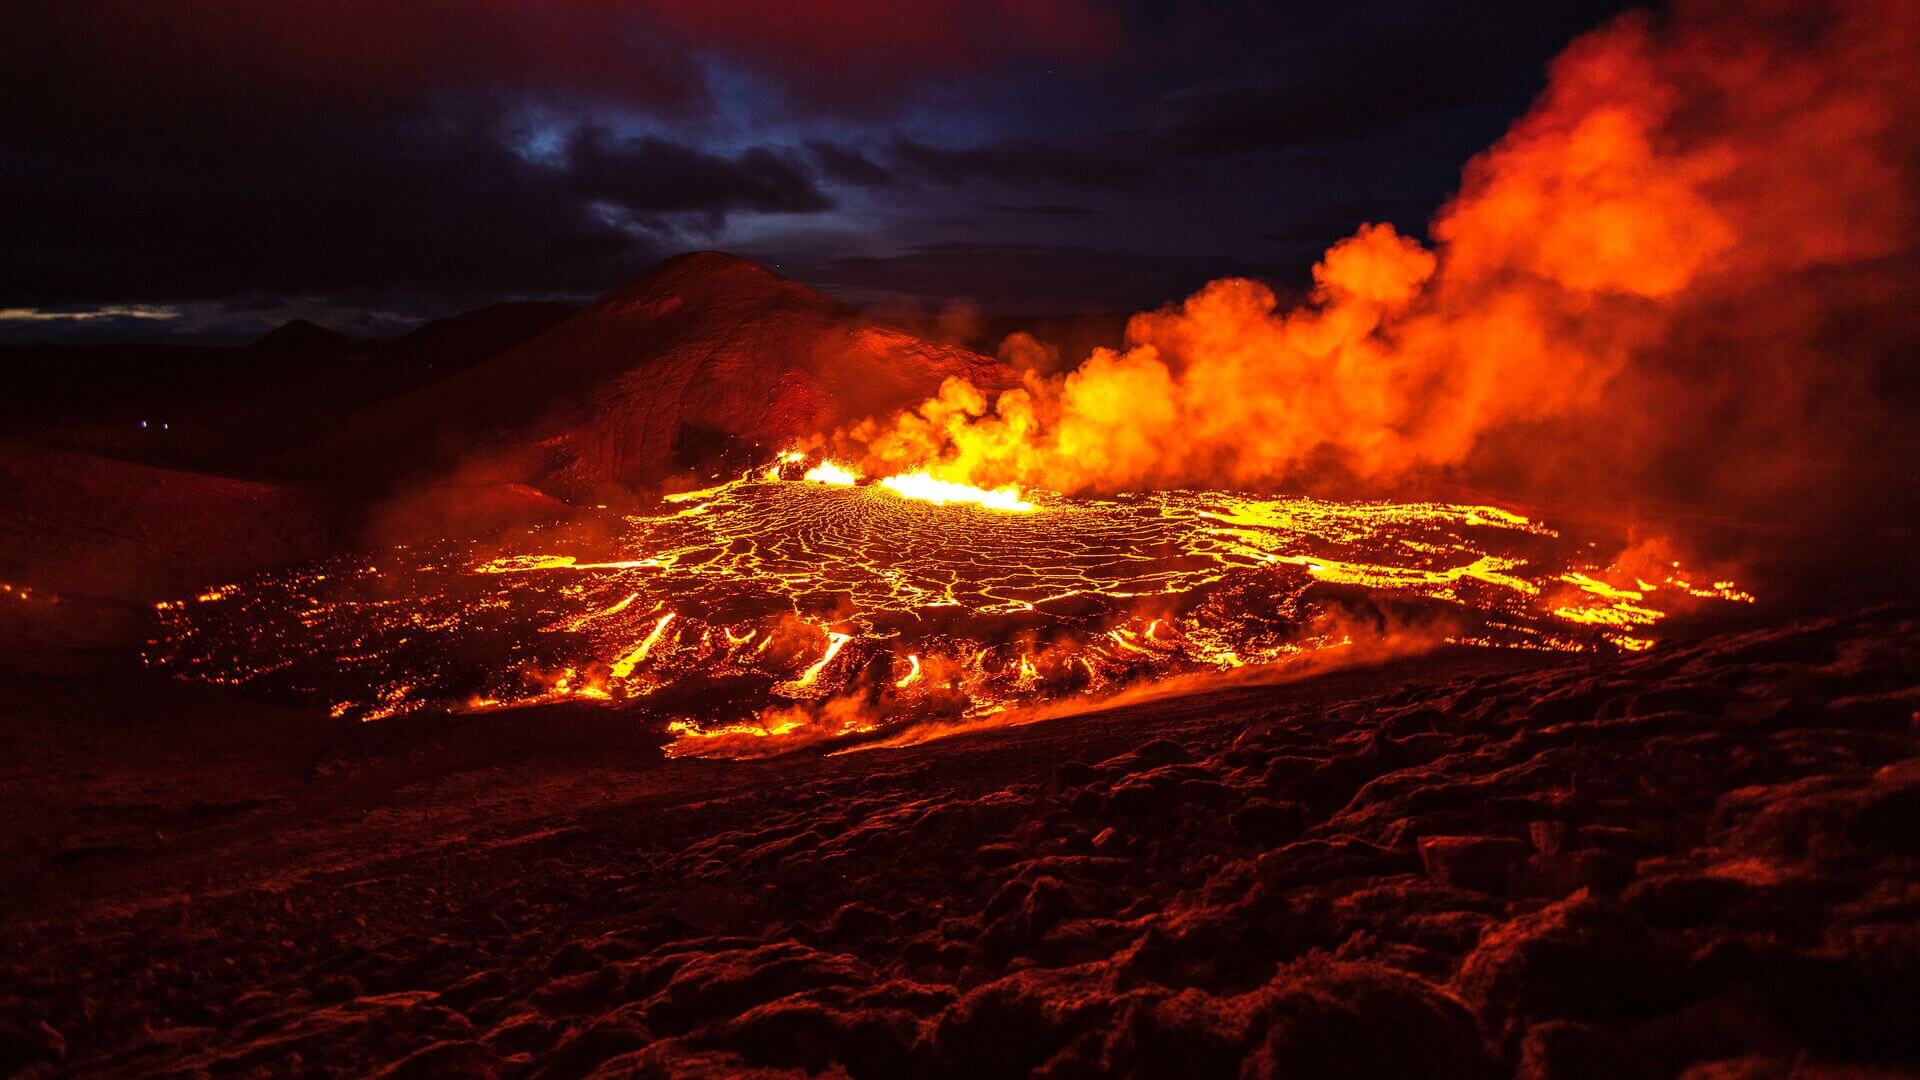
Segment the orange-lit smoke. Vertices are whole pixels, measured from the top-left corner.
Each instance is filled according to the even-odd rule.
[[[1217,280],[1180,304],[1132,318],[1123,351],[1100,349],[1065,375],[1026,374],[1023,385],[993,398],[958,380],[910,413],[846,433],[871,472],[923,467],[945,479],[1073,491],[1229,484],[1250,487],[1340,477],[1382,485],[1474,463],[1490,434],[1583,417],[1584,468],[1652,468],[1657,457],[1716,422],[1754,443],[1799,438],[1812,426],[1805,400],[1857,413],[1864,374],[1809,359],[1830,329],[1834,305],[1803,299],[1842,276],[1908,250],[1911,223],[1910,166],[1920,100],[1913,57],[1920,54],[1920,6],[1899,2],[1808,4],[1695,0],[1659,19],[1631,14],[1575,42],[1554,63],[1546,92],[1501,141],[1467,165],[1459,194],[1433,219],[1431,249],[1385,225],[1366,225],[1325,253],[1307,305],[1282,311],[1270,289],[1251,280]],[[1568,465],[1566,447],[1531,454],[1524,443],[1503,447],[1507,474]],[[1713,368],[1690,373],[1679,401],[1667,368],[1679,347]]]

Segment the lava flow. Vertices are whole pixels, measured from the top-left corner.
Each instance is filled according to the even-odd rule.
[[[1101,694],[1149,678],[1270,663],[1351,642],[1355,610],[1380,625],[1423,626],[1438,642],[1563,650],[1644,648],[1674,598],[1750,599],[1731,585],[1620,579],[1543,524],[1492,506],[1273,499],[1210,491],[1167,491],[1098,499],[978,489],[913,475],[868,483],[844,467],[791,455],[710,489],[670,496],[660,512],[605,520],[531,530],[517,553],[450,544],[333,559],[159,605],[160,628],[147,661],[199,680],[298,692],[368,721],[420,709],[482,710],[577,699],[640,707],[664,717],[677,737],[674,752],[738,752],[742,740],[768,736],[767,747],[941,715],[976,715],[1071,694]]]

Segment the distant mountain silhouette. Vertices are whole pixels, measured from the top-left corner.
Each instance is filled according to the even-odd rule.
[[[576,306],[558,302],[516,301],[498,303],[422,324],[407,333],[383,344],[378,354],[382,364],[389,374],[405,371],[422,373],[425,381],[447,376],[541,335],[582,310]]]
[[[538,336],[580,309],[561,303],[509,301],[430,322],[390,341],[356,339],[296,318],[243,346],[136,344],[29,346],[0,350],[0,361],[18,394],[0,398],[0,432],[156,464],[271,475],[261,458],[312,443],[382,400],[412,392]]]
[[[285,323],[263,335],[246,347],[249,352],[270,354],[284,359],[328,359],[347,356],[366,351],[370,343],[356,340],[331,329],[320,326],[306,319],[296,318]]]

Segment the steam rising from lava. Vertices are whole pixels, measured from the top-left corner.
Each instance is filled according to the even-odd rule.
[[[1307,306],[1281,311],[1270,289],[1249,280],[1218,280],[1182,303],[1131,320],[1124,350],[1098,350],[1076,369],[990,398],[959,380],[904,416],[845,432],[839,445],[879,471],[924,467],[941,479],[1076,491],[1292,483],[1337,476],[1382,484],[1463,464],[1510,478],[1547,469],[1553,488],[1594,487],[1597,474],[1654,470],[1677,447],[1764,473],[1771,487],[1814,455],[1835,430],[1808,410],[1833,409],[1853,432],[1871,424],[1870,369],[1826,339],[1836,319],[1859,319],[1821,292],[1909,249],[1920,8],[1895,0],[1807,5],[1694,0],[1663,20],[1632,14],[1576,42],[1556,60],[1543,98],[1500,142],[1468,165],[1459,194],[1432,222],[1432,249],[1383,225],[1366,225],[1325,253]],[[1706,495],[1741,495],[1735,470],[1705,470]],[[1512,433],[1548,419],[1564,421],[1546,438]]]

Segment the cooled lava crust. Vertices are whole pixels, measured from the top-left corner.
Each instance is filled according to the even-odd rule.
[[[12,787],[0,1004],[5,1068],[76,1075],[354,1074],[508,1076],[1635,1076],[1911,1075],[1920,1042],[1920,619],[1884,610],[1824,622],[1730,635],[1622,659],[1459,654],[1150,704],[898,749],[753,762],[659,761],[657,745],[606,712],[565,706],[487,716],[290,725],[290,712],[131,672],[152,693],[104,721],[6,721]],[[124,691],[51,679],[6,683],[6,716],[95,715],[89,694]]]

